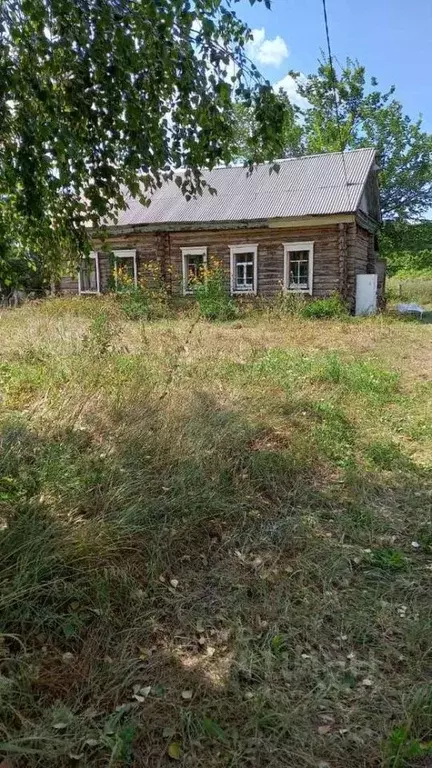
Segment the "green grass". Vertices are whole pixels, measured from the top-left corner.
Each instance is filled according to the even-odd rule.
[[[402,273],[386,279],[387,293],[390,301],[401,302],[415,302],[428,305],[432,305],[432,275],[430,270],[419,274],[406,274]]]
[[[312,320],[251,315],[241,322],[213,325],[188,317],[148,323],[125,321],[111,300],[74,300],[51,301],[1,313],[0,421],[0,754],[14,766],[187,766],[213,768],[260,766],[308,768],[401,768],[424,765],[432,743],[430,668],[432,545],[431,506],[431,326],[409,324],[389,318]]]

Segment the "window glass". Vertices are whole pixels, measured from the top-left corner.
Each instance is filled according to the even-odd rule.
[[[134,278],[134,262],[133,258],[119,258],[115,260],[115,268],[118,274],[118,277],[131,279],[133,282]]]
[[[202,280],[204,273],[204,254],[184,254],[184,264],[186,285],[186,289],[189,290],[193,287],[193,285]]]
[[[135,258],[136,254],[135,250],[119,250],[114,252],[114,280],[116,290],[120,290],[129,289],[137,284],[136,265]]]
[[[254,252],[249,252],[245,253],[234,253],[235,269],[235,283],[234,287],[236,291],[249,291],[254,290],[254,259],[255,255]]]
[[[289,251],[289,290],[309,290],[309,250],[302,251]]]

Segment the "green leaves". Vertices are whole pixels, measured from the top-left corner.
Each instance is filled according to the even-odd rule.
[[[246,101],[235,103],[233,114],[233,129],[234,151],[235,156],[245,161],[263,162],[270,159],[302,154],[302,128],[297,119],[298,109],[291,104],[287,96],[281,91],[278,95],[268,86],[263,86],[259,91],[253,94],[247,93]]]
[[[181,746],[178,742],[174,742],[170,744],[169,743],[167,750],[167,752],[170,758],[174,760],[180,760],[182,753]]]
[[[422,270],[429,272],[432,268],[432,223],[429,219],[413,223],[400,221],[387,221],[380,234],[380,252],[387,261],[387,274],[392,274],[404,272],[415,274]]]
[[[277,656],[283,654],[287,649],[287,636],[281,633],[278,633],[271,638],[270,646],[273,654]]]
[[[0,33],[0,205],[7,209],[11,241],[22,251],[47,254],[54,270],[62,260],[76,263],[78,254],[89,249],[85,224],[96,226],[113,220],[117,209],[125,206],[124,193],[137,194],[140,181],[147,194],[173,175],[173,169],[182,165],[191,171],[181,182],[181,193],[191,196],[202,190],[198,169],[230,161],[232,154],[232,89],[238,101],[254,99],[257,109],[267,109],[267,128],[263,115],[257,120],[272,152],[281,117],[274,119],[271,89],[263,83],[255,67],[247,61],[244,48],[251,32],[223,0],[200,0],[189,7],[181,0],[151,0],[145,2],[106,0],[33,0],[3,0]]]
[[[227,736],[225,732],[217,722],[205,716],[202,720],[202,724],[203,730],[207,735],[220,741],[225,743],[228,741]]]

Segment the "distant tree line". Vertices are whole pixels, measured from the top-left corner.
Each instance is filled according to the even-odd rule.
[[[415,222],[386,221],[383,225],[380,237],[380,250],[387,262],[387,270],[390,275],[404,273],[408,275],[423,274],[432,277],[432,220],[427,220]]]

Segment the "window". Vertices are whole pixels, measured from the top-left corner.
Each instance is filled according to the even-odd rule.
[[[181,247],[182,257],[183,294],[187,294],[192,292],[193,283],[202,280],[207,262],[207,247]]]
[[[257,245],[242,245],[240,246],[230,246],[231,288],[231,293],[256,293],[257,287]]]
[[[78,290],[79,294],[96,294],[100,292],[99,260],[97,252],[93,251],[86,257],[82,261],[78,274]]]
[[[132,281],[136,287],[138,278],[137,269],[136,250],[114,250],[114,272],[115,286],[117,288],[120,275]]]
[[[284,244],[284,257],[285,261],[284,268],[284,286],[285,290],[293,292],[300,292],[312,294],[313,284],[313,254],[314,242],[297,242],[295,243]]]

